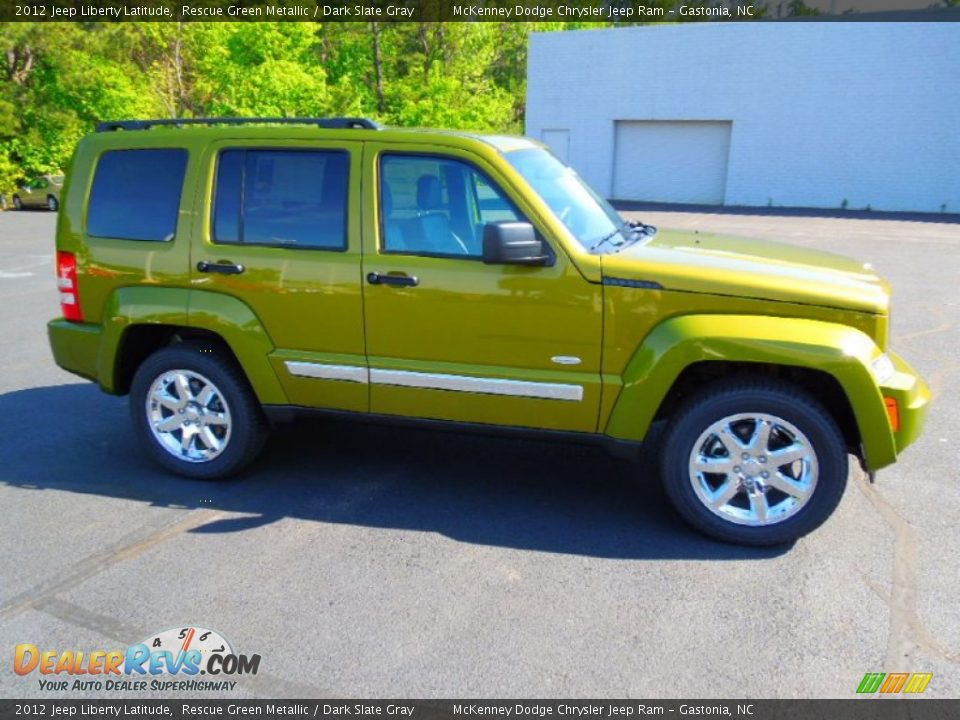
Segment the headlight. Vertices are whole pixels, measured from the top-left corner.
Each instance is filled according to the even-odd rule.
[[[871,370],[876,381],[881,384],[891,379],[896,371],[892,362],[887,354],[883,354],[875,358],[871,363]]]

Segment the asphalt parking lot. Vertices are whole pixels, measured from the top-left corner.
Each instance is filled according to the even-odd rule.
[[[960,417],[960,225],[934,220],[646,210],[628,213],[656,225],[717,230],[829,249],[869,261],[894,284],[893,345],[927,377],[936,395],[925,436],[871,486],[856,468],[838,512],[822,529],[788,549],[754,550],[719,544],[695,534],[678,520],[651,476],[649,459],[634,465],[586,447],[442,434],[348,423],[305,422],[276,433],[261,460],[241,480],[208,485],[167,476],[148,463],[134,441],[125,399],[104,395],[94,386],[57,369],[50,356],[43,323],[59,313],[52,269],[54,215],[42,212],[0,212],[0,507],[3,516],[0,561],[0,696],[42,697],[36,677],[17,677],[9,664],[15,644],[29,642],[50,649],[116,649],[168,628],[195,625],[217,629],[241,652],[263,656],[259,674],[243,679],[229,696],[476,697],[851,697],[865,672],[933,672],[926,696],[960,697]]]

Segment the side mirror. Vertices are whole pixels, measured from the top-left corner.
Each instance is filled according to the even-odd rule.
[[[549,265],[552,258],[544,241],[538,237],[533,225],[526,222],[498,222],[484,225],[482,261],[486,264],[537,265]]]

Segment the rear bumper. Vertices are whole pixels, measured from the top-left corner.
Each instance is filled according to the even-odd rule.
[[[97,372],[102,326],[91,324],[70,322],[62,318],[56,318],[47,324],[48,337],[55,362],[62,369],[90,380],[98,381]]]
[[[900,427],[898,431],[893,432],[894,444],[898,455],[918,438],[924,427],[927,413],[932,395],[929,388],[922,378],[904,359],[892,352],[888,353],[896,371],[892,378],[880,385],[880,391],[884,398],[890,398],[896,401],[899,413]]]

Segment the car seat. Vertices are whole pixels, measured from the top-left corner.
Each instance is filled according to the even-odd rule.
[[[440,180],[436,175],[427,174],[420,177],[417,182],[417,204],[419,212],[418,221],[420,233],[427,251],[442,254],[462,255],[468,253],[466,246],[452,231],[448,214],[443,208],[441,184]]]
[[[382,224],[384,236],[383,241],[383,248],[388,251],[401,251],[409,249],[407,245],[403,229],[398,221],[392,217],[393,209],[393,200],[392,193],[388,184],[384,182],[381,186],[381,202]]]

